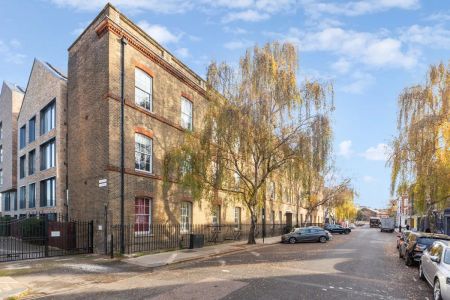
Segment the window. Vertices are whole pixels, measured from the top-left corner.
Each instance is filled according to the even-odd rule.
[[[40,134],[42,135],[46,133],[55,128],[55,112],[56,108],[55,101],[54,99],[52,102],[48,104],[45,108],[41,110],[40,115]]]
[[[33,175],[35,171],[35,150],[33,150],[29,152],[28,157],[28,175]]]
[[[181,99],[181,126],[186,129],[191,130],[193,129],[193,123],[192,121],[193,117],[192,112],[192,102],[183,97]]]
[[[152,173],[152,139],[140,134],[135,133],[135,169]]]
[[[150,232],[151,218],[151,200],[147,198],[139,198],[135,199],[135,233],[146,233]]]
[[[1,144],[0,146],[0,163],[4,162],[3,161],[3,148]]]
[[[19,190],[19,208],[21,209],[25,209],[26,207],[26,186],[21,186]]]
[[[34,141],[35,141],[35,136],[36,136],[35,132],[35,128],[36,118],[34,117],[29,120],[29,121],[28,142],[30,143]]]
[[[41,170],[45,170],[50,168],[55,167],[55,154],[56,156],[55,149],[55,139],[53,139],[45,143],[40,146],[40,150]]]
[[[19,135],[20,149],[24,148],[26,145],[26,125],[25,125],[20,128]]]
[[[135,68],[135,104],[149,111],[152,111],[152,78],[146,73],[138,68]]]
[[[40,182],[40,207],[54,207],[56,204],[56,183],[55,178],[51,178]]]
[[[3,185],[3,171],[4,170],[0,169],[0,186]]]
[[[4,200],[4,206],[3,204],[4,211],[10,211],[11,209],[10,193],[8,192],[7,192],[3,194]]]
[[[0,122],[0,141],[3,137],[3,129],[2,122]]]
[[[269,184],[269,196],[270,200],[274,200],[275,198],[275,192],[276,188],[274,187],[276,187],[275,182],[271,181]]]
[[[20,178],[24,178],[25,176],[25,165],[26,157],[25,155],[21,157],[20,156],[19,167]]]
[[[272,211],[271,215],[272,225],[275,225],[275,211],[272,210]]]
[[[235,171],[233,175],[234,177],[234,187],[237,191],[239,189],[240,185],[240,175]]]
[[[234,216],[234,218],[235,228],[240,229],[241,227],[241,208],[239,207],[235,207]]]
[[[181,202],[181,206],[180,217],[181,218],[180,222],[181,228],[181,232],[184,233],[190,232],[190,231],[192,224],[192,204],[191,202],[183,201],[185,202]]]
[[[28,190],[28,198],[29,196],[28,207],[31,208],[35,208],[36,192],[35,183],[33,183],[29,185]]]
[[[282,224],[282,211],[279,211],[279,223]]]
[[[221,207],[220,205],[216,205],[213,207],[212,214],[212,225],[216,226],[220,226],[221,212]]]
[[[18,208],[17,201],[17,196],[15,192],[11,192],[11,198],[14,206],[13,207],[13,208],[16,212]]]

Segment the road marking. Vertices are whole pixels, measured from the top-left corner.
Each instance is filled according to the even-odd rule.
[[[222,259],[222,260],[217,261],[220,263],[220,266],[225,266],[226,265],[226,261]]]
[[[229,273],[230,273],[230,270],[222,270],[222,272]]]
[[[261,254],[253,251],[251,252],[250,253],[257,257],[261,256],[259,255]]]

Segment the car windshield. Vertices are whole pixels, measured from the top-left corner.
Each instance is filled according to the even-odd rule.
[[[417,243],[429,246],[429,245],[433,244],[434,241],[436,241],[436,239],[430,238],[420,237],[422,238],[418,238]]]
[[[444,259],[444,263],[446,264],[450,264],[450,251],[448,250],[445,251]]]

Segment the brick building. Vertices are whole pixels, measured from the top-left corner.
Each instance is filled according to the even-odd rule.
[[[17,172],[17,120],[24,95],[24,91],[18,86],[10,83],[4,82],[2,86],[0,97],[0,192],[1,196],[0,211],[4,214],[8,214],[17,207],[17,200],[16,196],[17,184],[17,180],[16,176]]]
[[[14,213],[19,216],[23,217],[27,215],[44,214],[54,219],[57,214],[65,215],[67,182],[66,142],[67,128],[66,124],[67,92],[67,79],[65,75],[48,63],[35,59],[33,65],[18,119],[17,189],[18,208]]]
[[[206,201],[196,202],[175,184],[168,188],[163,181],[163,163],[166,150],[182,144],[186,130],[198,130],[202,125],[202,119],[207,103],[205,81],[186,66],[114,7],[108,4],[69,48],[68,72],[67,77],[50,65],[36,60],[33,66],[18,124],[18,138],[17,170],[19,194],[19,207],[15,215],[42,213],[49,214],[60,213],[74,219],[94,220],[96,247],[101,247],[105,225],[118,224],[120,215],[120,125],[122,58],[124,63],[123,67],[125,108],[124,136],[125,172],[125,223],[134,225],[136,231],[146,230],[149,224],[178,223],[185,229],[191,224],[227,224],[250,223],[249,214],[244,206],[221,199],[213,205]],[[306,212],[298,206],[300,195],[293,193],[288,181],[277,179],[269,183],[266,218],[268,224],[304,223]],[[323,212],[320,208],[312,217],[312,222],[323,222]],[[49,130],[40,131],[47,121],[45,114],[50,110]],[[28,132],[31,127],[35,129],[36,136],[30,141]],[[30,162],[35,168],[30,174]]]

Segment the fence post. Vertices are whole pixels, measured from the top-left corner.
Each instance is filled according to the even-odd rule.
[[[49,221],[47,216],[45,216],[44,219],[43,233],[44,243],[44,257],[48,257],[49,255],[49,225]]]
[[[91,221],[88,224],[89,239],[89,243],[88,248],[89,253],[93,253],[93,247],[94,249],[93,242],[94,236],[93,223],[95,222]]]
[[[113,233],[111,233],[110,238],[110,258],[113,259],[114,257],[114,246],[113,239],[114,237]]]

